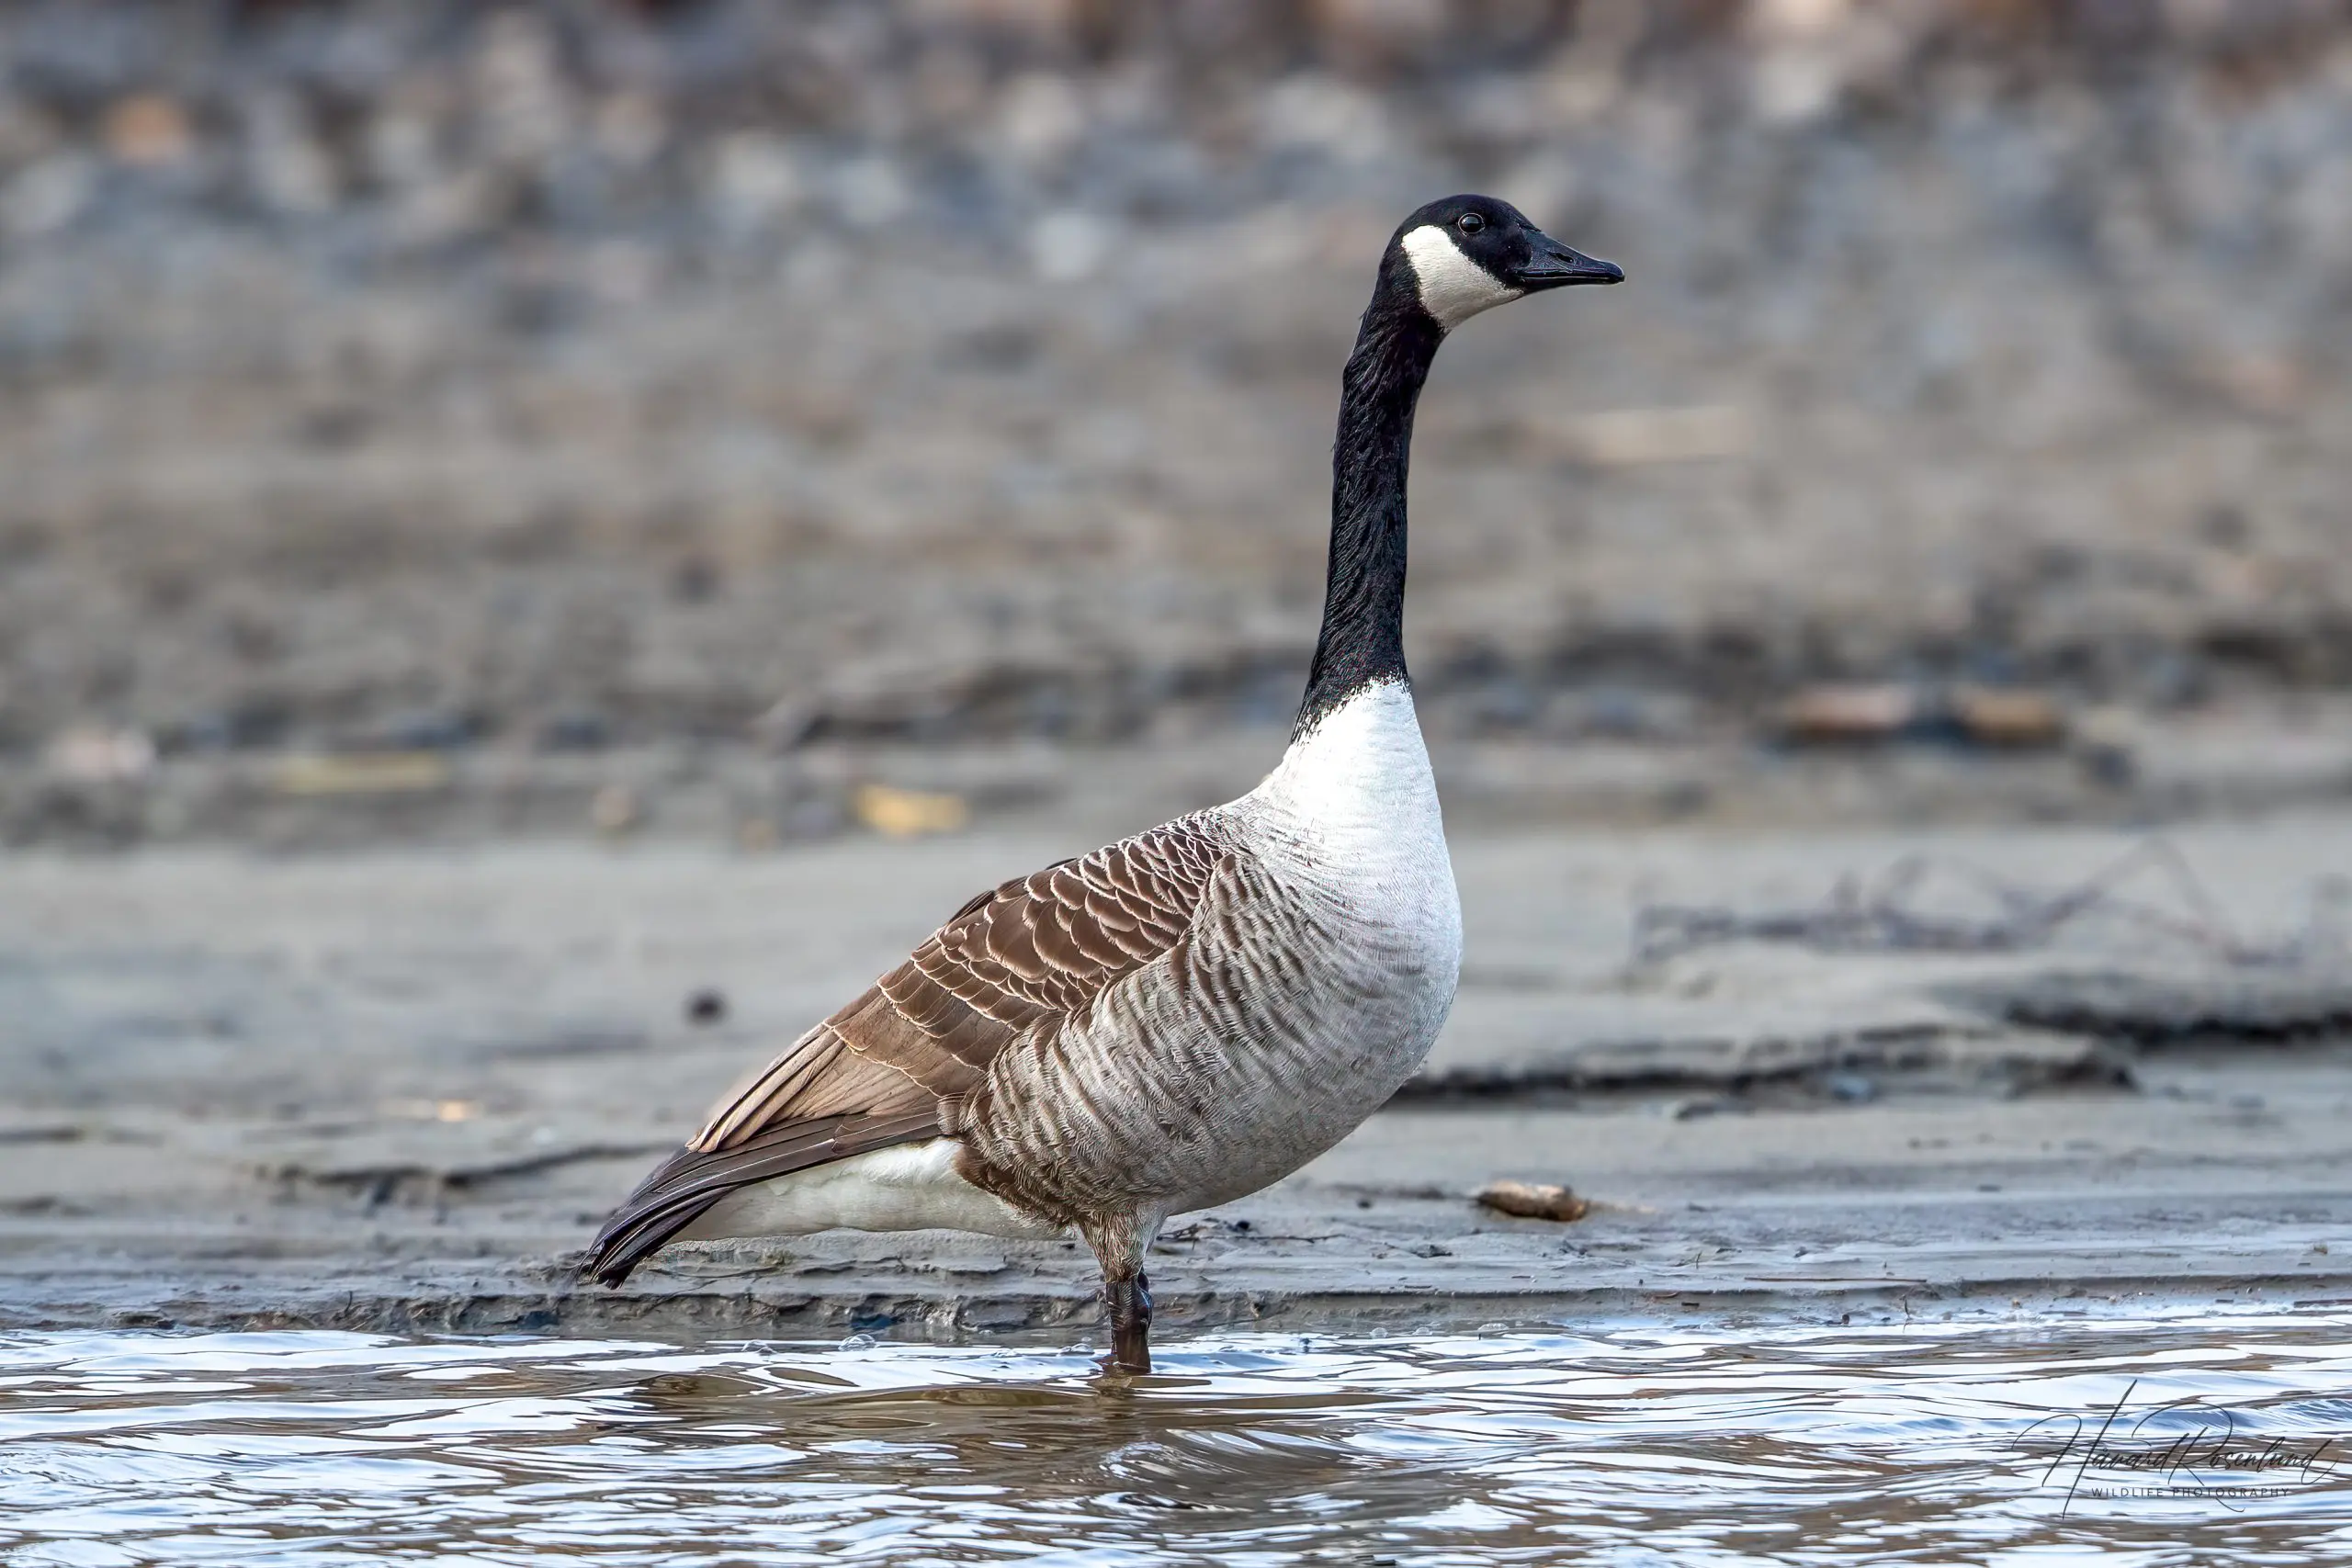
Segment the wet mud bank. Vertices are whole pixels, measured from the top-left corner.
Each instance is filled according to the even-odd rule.
[[[2018,1304],[2060,1313],[2142,1299],[2309,1301],[2350,1298],[2352,1048],[2339,918],[2352,818],[2312,816],[2137,833],[2089,829],[1841,832],[1461,830],[1454,839],[1469,940],[1461,998],[1423,1077],[1343,1145],[1269,1193],[1170,1225],[1148,1265],[1166,1325],[1256,1323],[1303,1331],[1552,1321],[1600,1313],[1883,1314]],[[750,856],[649,842],[284,858],[220,852],[10,858],[0,879],[0,1323],[940,1337],[1092,1332],[1093,1279],[1080,1249],[960,1236],[828,1236],[673,1249],[616,1292],[571,1283],[567,1263],[607,1209],[742,1068],[888,963],[971,891],[1069,849],[1046,829],[899,841],[865,836]],[[1591,1207],[1572,1224],[1507,1216],[1473,1198],[1498,1178],[1570,1185]]]

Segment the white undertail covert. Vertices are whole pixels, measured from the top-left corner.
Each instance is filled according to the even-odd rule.
[[[944,1137],[873,1151],[735,1190],[680,1234],[681,1239],[806,1235],[835,1227],[878,1232],[947,1229],[1012,1237],[1047,1237],[1060,1233],[966,1181],[956,1170],[958,1143]]]

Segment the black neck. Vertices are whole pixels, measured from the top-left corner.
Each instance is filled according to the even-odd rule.
[[[1407,564],[1407,479],[1415,407],[1443,332],[1419,303],[1409,266],[1397,253],[1386,258],[1343,376],[1343,393],[1335,441],[1332,515],[1326,604],[1317,647],[1294,733],[1296,739],[1364,686],[1407,679],[1401,637]]]

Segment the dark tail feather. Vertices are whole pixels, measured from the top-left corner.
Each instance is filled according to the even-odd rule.
[[[941,1135],[936,1109],[929,1108],[887,1115],[856,1114],[814,1118],[774,1128],[741,1145],[710,1152],[684,1147],[657,1166],[606,1221],[581,1266],[580,1274],[609,1286],[620,1285],[636,1267],[732,1190],[883,1146]]]
[[[640,1261],[661,1247],[724,1196],[724,1190],[695,1195],[664,1193],[662,1189],[695,1151],[683,1148],[659,1165],[605,1223],[580,1269],[581,1275],[608,1286],[619,1286]]]

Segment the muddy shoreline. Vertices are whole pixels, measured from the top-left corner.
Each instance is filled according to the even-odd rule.
[[[2340,1134],[2352,1097],[2352,998],[2335,919],[2352,818],[2327,814],[2175,826],[2165,838],[2214,901],[2206,911],[2162,874],[2132,873],[2108,903],[2030,942],[1961,951],[1873,950],[1834,923],[1808,940],[1726,939],[1644,959],[1634,941],[1643,908],[1702,904],[1758,919],[1835,908],[1834,887],[1920,855],[1952,874],[1904,906],[1931,931],[1977,930],[2001,908],[1970,875],[2047,896],[2117,865],[2145,836],[2098,828],[1830,830],[1458,829],[1453,838],[1470,936],[1462,998],[1423,1079],[1336,1151],[1265,1195],[1173,1224],[1149,1266],[1170,1325],[1259,1322],[1303,1330],[1544,1321],[1589,1313],[1873,1314],[2145,1299],[2319,1300],[2351,1295],[2352,1156]],[[200,850],[104,857],[17,854],[0,863],[0,1324],[284,1325],[463,1331],[590,1327],[665,1334],[1085,1334],[1094,1310],[1084,1257],[1057,1244],[849,1235],[680,1249],[617,1292],[572,1287],[565,1266],[605,1209],[765,1043],[790,1035],[976,887],[1059,852],[1052,828],[895,842],[868,835],[749,855],[673,843],[548,844],[291,857]],[[1567,1182],[1596,1206],[1574,1224],[1508,1218],[1476,1207],[1470,1194],[1496,1177]],[[715,987],[724,1018],[691,1022],[684,999]]]

